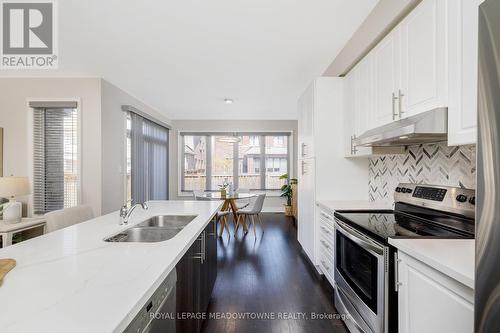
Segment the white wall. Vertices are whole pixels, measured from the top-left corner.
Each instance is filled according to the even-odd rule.
[[[82,173],[82,202],[91,205],[96,215],[101,213],[101,122],[100,79],[90,78],[0,78],[0,127],[4,127],[4,175],[31,176],[30,161],[32,154],[30,150],[28,122],[30,109],[28,105],[29,100],[66,99],[79,99],[82,117]]]
[[[169,193],[172,200],[176,200],[191,199],[188,197],[180,197],[178,194],[179,188],[178,179],[179,181],[178,138],[179,131],[273,131],[293,131],[293,148],[292,159],[290,163],[293,168],[291,177],[295,177],[295,167],[297,164],[297,120],[273,120],[269,121],[249,120],[234,121],[232,120],[205,120],[201,121],[189,120],[172,120],[173,131],[171,131],[170,152],[170,189]],[[267,197],[264,206],[264,211],[283,211],[283,199],[278,197]]]
[[[126,131],[125,114],[121,109],[122,105],[130,105],[144,112],[165,123],[170,124],[170,121],[164,117],[158,112],[107,81],[102,80],[101,84],[102,136],[102,215],[119,209],[124,202],[125,198],[125,173],[126,171],[125,158]]]

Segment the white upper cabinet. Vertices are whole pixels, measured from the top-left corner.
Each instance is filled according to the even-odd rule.
[[[398,114],[403,118],[441,107],[447,107],[447,41],[446,34],[447,28],[446,11],[447,1],[441,0],[424,0],[403,20],[399,27],[401,34],[401,82],[396,92],[398,104]]]
[[[374,89],[373,78],[373,58],[369,56],[363,59],[356,67],[354,71],[354,101],[355,105],[354,118],[354,126],[355,132],[353,133],[357,136],[361,135],[369,129],[373,120],[374,109],[373,100],[373,93]]]
[[[449,97],[448,120],[448,144],[452,145],[475,144],[477,140],[477,109],[478,97],[477,93],[478,77],[478,9],[483,0],[457,0],[449,3],[449,29],[450,33],[449,38],[450,49],[448,54],[450,67],[449,76]]]
[[[345,95],[344,110],[345,116],[344,121],[345,135],[345,157],[357,157],[368,156],[372,154],[372,148],[366,147],[354,147],[353,140],[357,137],[362,134],[368,129],[373,111],[373,85],[369,78],[372,77],[372,64],[371,59],[363,59],[345,78]]]
[[[367,57],[373,57],[373,71],[374,77],[372,81],[374,96],[373,102],[375,107],[373,120],[371,124],[371,128],[383,125],[391,122],[395,120],[396,108],[396,92],[399,86],[400,46],[400,33],[399,29],[395,29],[384,38],[373,50]]]
[[[478,9],[483,0],[423,0],[380,42],[348,74],[353,82],[348,100],[352,99],[352,105],[346,109],[352,118],[345,131],[352,135],[359,135],[368,130],[424,112],[443,107],[448,107],[448,145],[472,144],[476,142],[477,131],[478,19]],[[351,156],[349,147],[346,143],[346,156]]]
[[[298,133],[299,153],[298,159],[309,158],[314,157],[314,140],[313,136],[314,130],[314,97],[315,91],[313,82],[305,91],[300,98],[298,102],[299,124]]]

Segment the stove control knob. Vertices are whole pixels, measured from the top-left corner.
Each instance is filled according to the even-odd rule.
[[[412,193],[412,189],[408,188],[406,188],[405,193],[411,194]]]
[[[405,187],[401,187],[401,193],[404,193],[402,194],[406,193],[406,188]]]
[[[467,196],[463,195],[464,194],[459,194],[456,198],[457,201],[462,203],[467,201]]]
[[[476,201],[476,199],[474,196],[470,198],[469,201],[470,204],[475,205]]]
[[[399,193],[400,193],[402,189],[400,187],[396,187],[395,191]]]

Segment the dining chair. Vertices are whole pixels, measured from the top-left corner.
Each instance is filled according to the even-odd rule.
[[[227,211],[218,211],[216,214],[216,222],[220,223],[219,229],[220,227],[219,237],[222,237],[224,230],[225,229],[226,229],[230,237],[230,232],[227,219],[231,212],[229,210]],[[193,193],[194,199],[200,201],[211,201],[211,199],[204,196],[204,191],[194,190]]]
[[[236,206],[238,210],[243,209],[249,206],[250,204],[250,198],[248,198],[246,199],[239,200],[236,202]],[[238,194],[250,194],[250,189],[246,188],[238,188],[235,192]]]
[[[257,219],[262,226],[262,230],[264,231],[262,222],[260,218],[260,214],[262,211],[263,205],[266,195],[267,194],[259,194],[251,207],[246,208],[241,210],[238,210],[237,215],[238,213],[238,218],[236,223],[235,234],[238,229],[240,224],[242,225],[246,233],[248,232],[248,227],[247,229],[246,223],[247,217],[253,225],[254,234],[256,237],[256,232],[255,219]]]
[[[86,205],[80,205],[74,207],[58,210],[46,213],[44,217],[46,221],[46,232],[52,232],[76,224],[95,218],[91,207]]]

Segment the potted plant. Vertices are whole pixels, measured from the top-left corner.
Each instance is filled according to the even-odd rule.
[[[297,183],[297,179],[289,179],[289,178],[288,174],[284,174],[278,179],[286,179],[286,184],[284,184],[281,188],[281,197],[285,197],[286,198],[285,211],[285,215],[288,216],[293,216],[292,203],[292,198],[293,194],[291,185]]]

